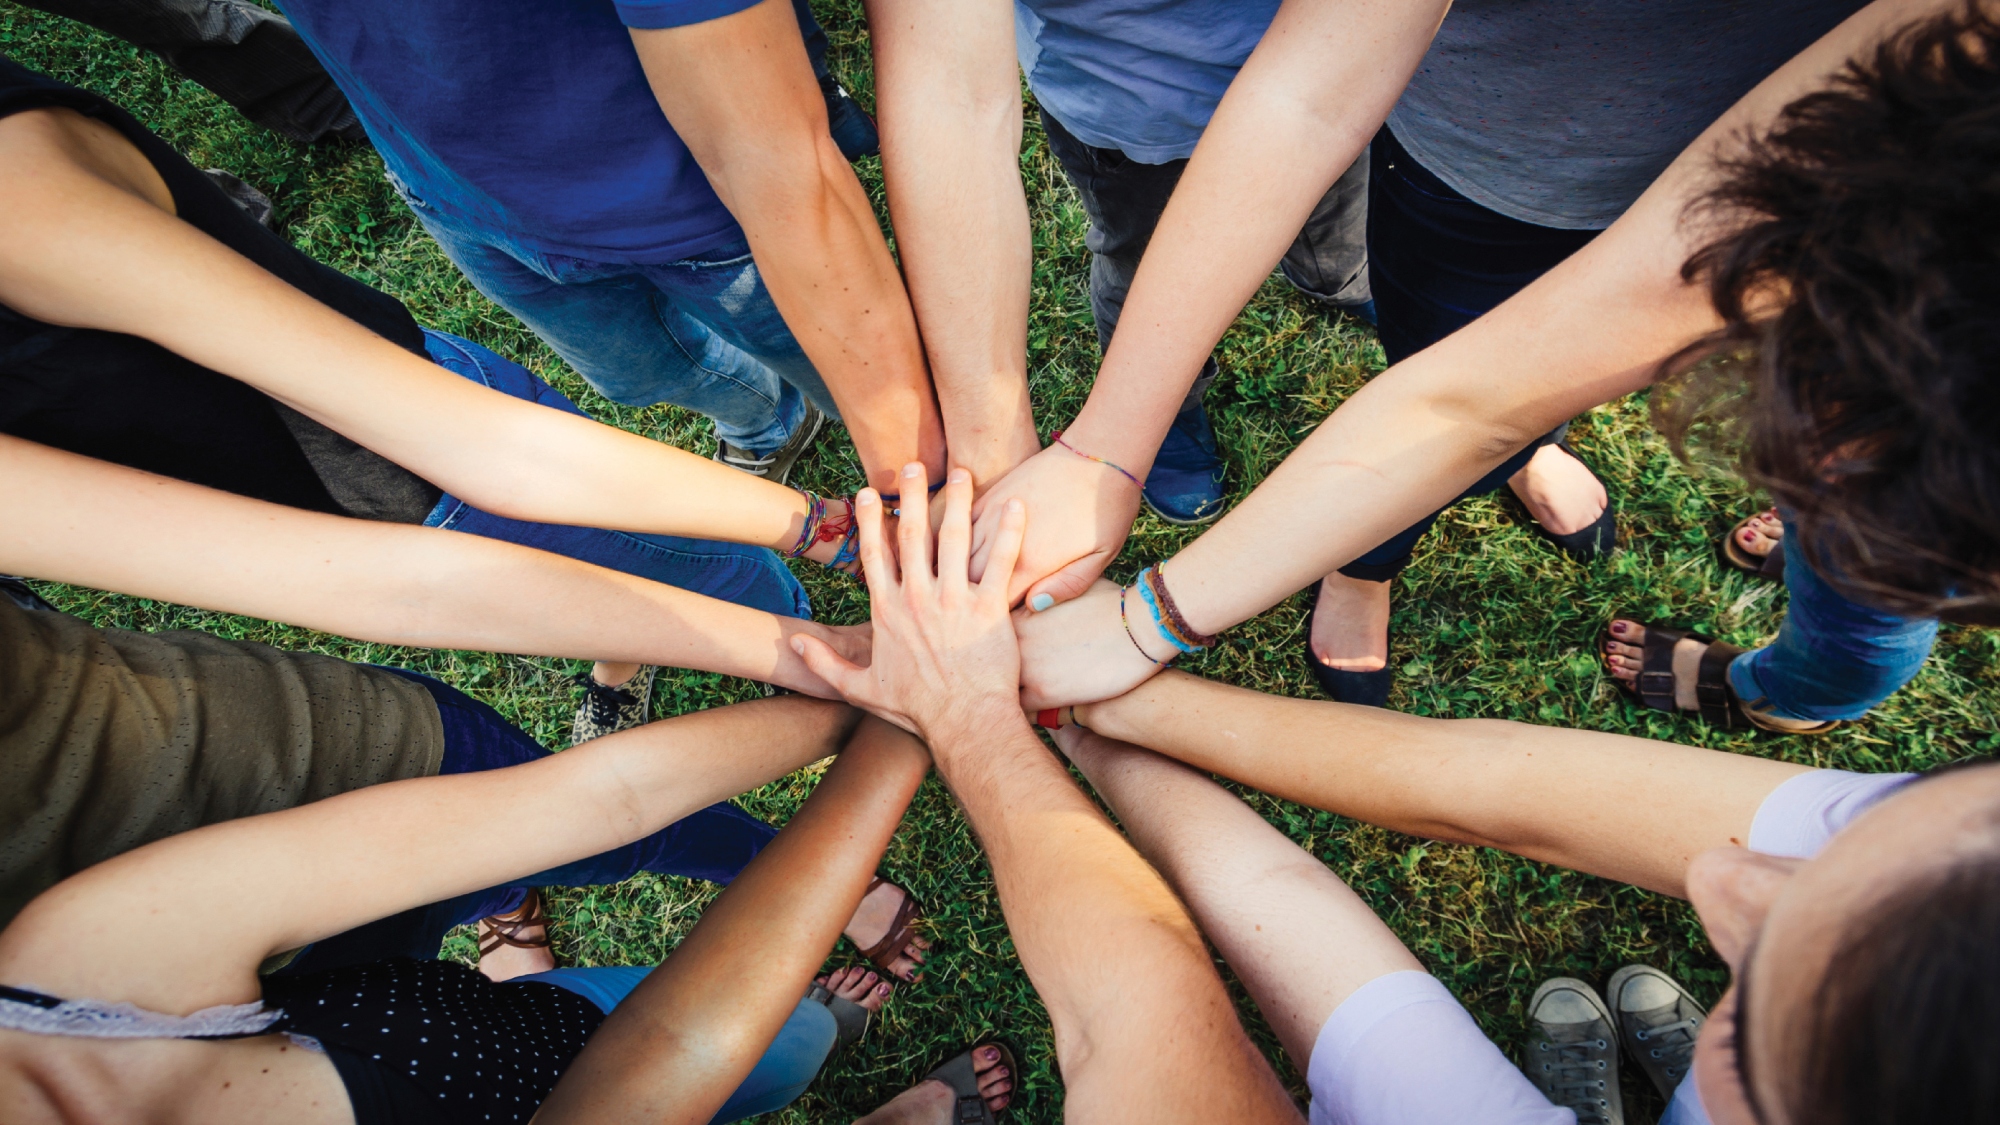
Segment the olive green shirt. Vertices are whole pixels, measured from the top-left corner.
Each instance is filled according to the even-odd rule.
[[[377,783],[438,773],[444,741],[438,709],[424,686],[377,668],[188,631],[152,634],[97,627],[65,614],[21,609],[0,597],[0,928],[42,891],[84,868],[156,840],[205,825],[280,810]]]

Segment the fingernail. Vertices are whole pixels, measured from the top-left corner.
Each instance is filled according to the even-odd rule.
[[[953,483],[963,483],[969,481],[969,472],[961,468],[955,468],[948,475],[948,482]]]
[[[855,502],[856,506],[877,504],[881,501],[878,491],[871,489],[865,489],[856,495]]]
[[[920,478],[923,474],[923,467],[919,464],[913,463],[906,466],[902,472],[902,476],[907,479],[915,479]]]
[[[802,638],[798,636],[794,636],[790,641],[790,646],[797,655],[803,656],[804,648],[804,643]]]
[[[1055,599],[1045,592],[1034,595],[1030,600],[1030,607],[1037,612],[1045,611],[1055,605]]]
[[[1018,498],[1014,498],[1007,501],[1006,508],[1007,512],[1017,512],[1025,510],[1023,501]]]

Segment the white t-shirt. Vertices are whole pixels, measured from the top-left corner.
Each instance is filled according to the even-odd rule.
[[[1338,1007],[1319,1032],[1308,1067],[1312,1125],[1574,1125],[1574,1112],[1552,1105],[1479,1029],[1474,1020],[1443,985],[1428,973],[1411,970],[1387,974],[1365,984]],[[1802,858],[1816,854],[1837,831],[1915,776],[1910,774],[1863,774],[1820,769],[1790,778],[1767,796],[1754,816],[1748,846],[1756,852]],[[1709,1125],[1692,1081],[1682,1082],[1660,1125]]]

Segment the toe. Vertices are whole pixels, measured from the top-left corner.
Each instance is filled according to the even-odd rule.
[[[1647,631],[1641,623],[1628,619],[1614,619],[1610,624],[1607,631],[1612,640],[1633,646],[1643,646]]]

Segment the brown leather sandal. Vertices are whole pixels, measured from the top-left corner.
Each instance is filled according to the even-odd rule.
[[[1768,510],[1740,520],[1718,544],[1721,560],[1730,568],[1775,582],[1782,582],[1785,565],[1785,553],[1781,542],[1775,545],[1769,553],[1760,557],[1745,551],[1737,541],[1738,536],[1757,518],[1770,514]]]
[[[552,922],[545,910],[545,903],[538,888],[530,888],[520,906],[509,914],[482,918],[477,925],[477,942],[481,957],[491,954],[504,946],[531,949],[549,948],[551,943]],[[537,937],[521,937],[522,931],[541,926],[541,935]]]
[[[921,919],[920,909],[911,893],[905,888],[899,888],[904,896],[883,938],[871,947],[861,951],[861,956],[893,979],[902,980],[893,971],[892,967],[897,958],[903,955],[916,936],[915,923]],[[886,884],[887,880],[877,877],[872,880],[864,894],[864,898],[879,886]]]
[[[1786,722],[1768,714],[1768,701],[1761,699],[1746,703],[1735,694],[1725,673],[1731,662],[1746,650],[1698,633],[1640,622],[1646,633],[1642,648],[1641,672],[1632,685],[1616,680],[1621,689],[1648,708],[1672,714],[1684,713],[1677,703],[1673,653],[1677,643],[1684,639],[1707,645],[1696,668],[1696,710],[1705,722],[1724,730],[1739,730],[1753,727],[1775,733],[1793,735],[1816,735],[1826,733],[1842,725],[1837,719],[1806,726],[1782,725]],[[1605,638],[1628,645],[1606,629]]]

